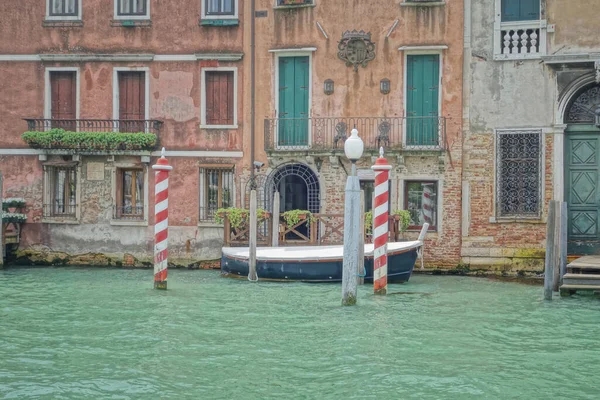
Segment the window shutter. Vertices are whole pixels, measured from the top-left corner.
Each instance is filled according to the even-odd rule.
[[[119,120],[134,120],[143,121],[145,118],[145,72],[123,72],[119,73]],[[120,122],[120,132],[144,132],[144,122],[135,123],[131,122]]]
[[[540,18],[540,0],[502,0],[501,18],[502,22],[536,20]]]
[[[205,78],[206,104],[206,121],[207,125],[233,125],[234,121],[234,83],[232,71],[208,71]]]

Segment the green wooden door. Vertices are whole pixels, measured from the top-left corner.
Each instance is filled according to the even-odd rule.
[[[565,199],[568,205],[568,254],[600,254],[600,234],[599,227],[600,205],[599,177],[600,163],[600,134],[585,134],[571,133],[566,136],[565,147]]]
[[[411,146],[438,146],[439,142],[438,120],[439,112],[439,55],[407,55],[407,95],[406,114],[407,118],[406,123],[406,145]]]
[[[279,57],[279,113],[278,144],[280,147],[291,146],[308,146],[308,136],[309,84],[309,56],[302,56],[300,57]]]

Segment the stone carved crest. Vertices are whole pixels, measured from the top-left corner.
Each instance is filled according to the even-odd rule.
[[[371,33],[365,33],[363,30],[359,31],[354,30],[344,32],[338,46],[338,56],[341,60],[345,61],[347,66],[354,66],[354,70],[357,71],[360,64],[363,68],[367,66],[367,63],[375,58],[375,45],[371,40]]]

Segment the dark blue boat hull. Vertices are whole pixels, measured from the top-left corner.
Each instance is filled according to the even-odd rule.
[[[284,281],[323,282],[341,282],[342,278],[343,261],[341,259],[320,261],[310,260],[305,261],[299,260],[257,260],[257,274],[259,279]],[[417,258],[417,248],[394,254],[388,254],[388,283],[401,283],[409,280]],[[234,277],[247,277],[249,268],[247,259],[223,255],[221,262],[221,271],[223,275]],[[365,257],[366,282],[373,282],[373,257]]]

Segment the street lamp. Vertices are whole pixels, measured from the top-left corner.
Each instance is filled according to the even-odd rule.
[[[345,141],[344,147],[345,155],[352,163],[352,170],[351,175],[347,177],[347,182],[345,190],[344,233],[343,265],[342,278],[342,305],[356,305],[357,287],[358,263],[359,251],[359,235],[364,233],[360,231],[360,187],[359,180],[356,173],[356,162],[361,158],[364,148],[363,140],[358,136],[358,131],[355,127],[351,132],[351,136]]]

